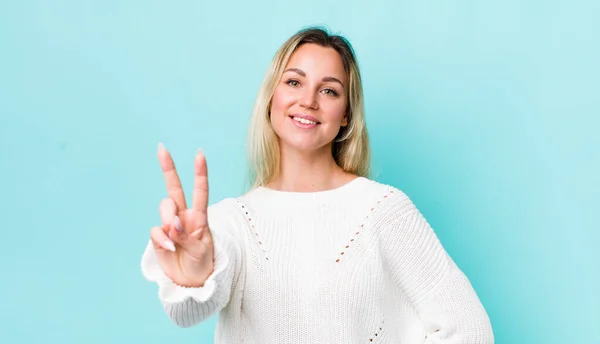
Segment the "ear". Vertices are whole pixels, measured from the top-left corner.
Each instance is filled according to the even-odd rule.
[[[344,115],[344,117],[342,119],[341,123],[341,127],[346,127],[348,124],[348,115]]]

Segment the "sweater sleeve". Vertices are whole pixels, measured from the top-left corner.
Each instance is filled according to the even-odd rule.
[[[207,279],[203,287],[186,287],[175,284],[164,272],[158,262],[155,250],[150,240],[147,245],[142,257],[141,268],[143,276],[148,280],[157,284],[158,288],[158,297],[170,319],[177,325],[181,327],[190,327],[203,321],[220,311],[228,302],[237,277],[241,268],[240,260],[242,256],[240,248],[230,227],[231,222],[222,211],[217,211],[213,205],[208,210],[209,223],[214,242],[214,271]]]
[[[398,291],[405,294],[412,303],[424,324],[427,332],[424,344],[493,344],[494,336],[489,317],[467,277],[454,262],[443,247],[435,233],[421,213],[403,192],[396,190],[398,194],[383,215],[381,229],[381,242],[384,262],[392,280]]]

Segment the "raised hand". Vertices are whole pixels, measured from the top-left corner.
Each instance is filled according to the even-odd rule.
[[[159,144],[157,156],[165,179],[168,197],[162,200],[159,208],[162,226],[153,227],[150,233],[152,242],[156,252],[159,264],[167,276],[179,285],[189,287],[201,287],[213,271],[214,265],[214,250],[213,239],[208,224],[207,214],[208,200],[208,181],[206,160],[200,148],[196,155],[194,166],[195,171],[192,207],[188,209],[181,183],[171,156],[162,144]]]

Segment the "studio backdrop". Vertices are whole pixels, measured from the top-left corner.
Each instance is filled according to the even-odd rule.
[[[300,28],[319,24],[347,37],[355,48],[363,78],[367,121],[373,152],[373,179],[396,186],[409,195],[433,227],[447,251],[467,275],[491,318],[497,343],[598,343],[600,298],[598,213],[600,184],[600,43],[599,1],[301,1],[58,1],[4,1],[0,6],[0,197],[1,228],[0,343],[212,343],[216,317],[190,329],[176,328],[159,304],[157,286],[143,279],[139,264],[152,226],[160,224],[158,205],[167,192],[156,157],[157,142],[163,142],[173,155],[186,189],[192,188],[194,153],[201,146],[208,159],[211,204],[246,191],[246,134],[254,99],[270,61],[278,46]]]

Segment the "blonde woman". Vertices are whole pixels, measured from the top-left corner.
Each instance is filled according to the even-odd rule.
[[[369,145],[364,115],[361,79],[354,53],[348,41],[318,28],[301,30],[285,42],[275,55],[258,94],[249,133],[249,155],[254,185],[246,194],[208,206],[207,166],[202,151],[198,151],[195,162],[195,179],[191,205],[187,204],[173,161],[164,146],[159,145],[158,158],[165,177],[168,196],[160,205],[161,225],[151,229],[151,239],[142,258],[143,276],[159,285],[159,298],[172,321],[182,327],[189,327],[219,313],[215,343],[470,343],[493,343],[493,333],[488,316],[468,279],[445,251],[432,229],[408,196],[398,189],[369,179]]]

